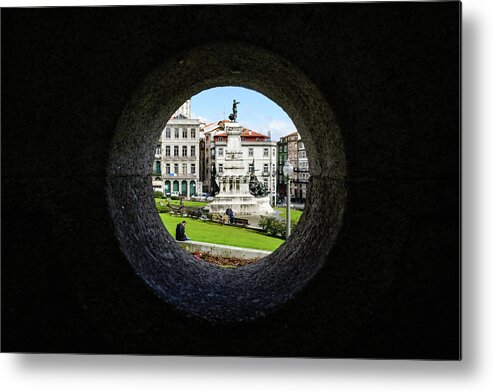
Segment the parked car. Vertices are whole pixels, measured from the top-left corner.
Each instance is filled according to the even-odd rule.
[[[208,195],[210,194],[206,193],[200,193],[202,194],[197,194],[192,196],[191,198],[196,201],[210,201],[214,200],[214,198]]]

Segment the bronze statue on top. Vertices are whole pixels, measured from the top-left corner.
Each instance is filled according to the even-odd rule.
[[[216,181],[217,174],[215,164],[212,164],[211,171],[211,193],[210,193],[213,197],[220,192],[220,189]]]
[[[251,194],[256,197],[263,197],[267,195],[268,193],[265,187],[258,179],[255,174],[254,164],[254,160],[253,163],[249,170],[250,177],[249,180],[249,188],[250,194]]]
[[[233,100],[233,105],[232,109],[233,113],[229,115],[229,119],[233,122],[237,122],[237,106],[240,102],[235,101],[237,100]]]

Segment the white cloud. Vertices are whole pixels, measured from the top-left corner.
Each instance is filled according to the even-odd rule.
[[[291,124],[290,124],[285,121],[276,119],[272,119],[268,125],[269,129],[281,131],[291,127]]]
[[[191,112],[191,118],[193,119],[197,119],[207,124],[213,122],[209,118],[201,116],[193,112]]]
[[[269,118],[260,129],[264,132],[271,131],[271,138],[273,141],[277,141],[283,136],[295,131],[296,129],[293,123],[286,121],[278,119]]]

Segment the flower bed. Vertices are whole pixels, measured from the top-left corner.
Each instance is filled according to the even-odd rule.
[[[192,254],[196,260],[203,260],[210,263],[223,267],[237,267],[249,264],[259,260],[259,258],[249,259],[243,259],[231,257],[225,257],[217,255],[213,255],[207,252],[193,252]]]

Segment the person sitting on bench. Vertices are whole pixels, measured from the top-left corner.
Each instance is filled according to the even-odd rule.
[[[228,207],[226,211],[226,214],[229,218],[229,223],[233,223],[234,219],[234,213],[231,207]]]

